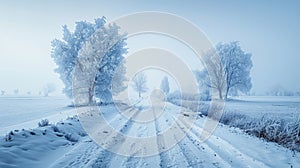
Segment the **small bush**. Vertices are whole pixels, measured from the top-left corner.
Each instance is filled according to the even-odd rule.
[[[79,132],[78,135],[82,137],[89,135],[88,134],[84,132]]]
[[[5,137],[5,141],[8,142],[12,141],[12,137],[14,134],[11,130],[10,133],[8,133]]]
[[[230,126],[239,128],[243,130],[247,133],[254,136],[264,139],[271,142],[275,142],[279,144],[292,150],[300,151],[300,122],[297,120],[288,122],[284,120],[281,120],[272,118],[262,117],[261,119],[253,118],[249,116],[235,113],[224,113],[220,121],[222,123]]]
[[[52,128],[54,132],[60,132],[60,131],[56,125],[52,125],[51,128]]]
[[[78,142],[78,138],[79,140],[78,136],[76,136],[70,133],[69,133],[65,135],[65,137],[68,141],[73,142]]]
[[[173,99],[169,99],[171,100],[167,100],[171,103],[178,106],[182,106],[183,107],[191,110],[192,111],[201,112],[203,115],[207,116],[208,114],[208,110],[210,106],[209,103],[201,101],[193,101],[187,100]]]
[[[49,120],[48,119],[45,119],[41,120],[38,124],[39,127],[44,127],[49,125]]]
[[[12,141],[12,138],[10,134],[7,134],[5,137],[5,141],[7,142]]]

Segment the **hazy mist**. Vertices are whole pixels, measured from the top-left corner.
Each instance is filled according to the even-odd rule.
[[[67,25],[72,29],[76,21],[84,20],[91,21],[95,18],[99,17],[106,16],[109,21],[126,14],[145,11],[156,11],[169,12],[185,18],[189,20],[200,28],[206,34],[213,44],[220,42],[236,41],[240,41],[242,48],[246,51],[252,53],[253,68],[251,72],[252,81],[253,85],[252,92],[260,93],[264,93],[274,86],[280,85],[286,89],[300,91],[300,82],[299,73],[300,71],[298,51],[300,35],[299,8],[300,2],[291,3],[271,1],[273,2],[261,1],[253,2],[227,1],[227,4],[218,2],[179,1],[175,2],[170,0],[158,3],[154,1],[131,1],[127,4],[121,1],[114,1],[89,3],[85,1],[10,1],[2,2],[0,8],[0,90],[4,90],[10,95],[14,89],[19,88],[21,93],[31,92],[38,93],[46,83],[55,83],[57,87],[57,95],[63,86],[58,74],[54,73],[55,64],[50,56],[51,50],[51,40],[62,37],[62,25]],[[181,47],[178,42],[167,43],[169,39],[163,39],[159,42],[153,37],[149,37],[143,44],[138,39],[128,40],[129,53],[133,50],[145,47],[160,47],[175,51],[181,56],[186,58],[191,57],[193,53],[185,47]],[[196,64],[192,68],[198,68]]]

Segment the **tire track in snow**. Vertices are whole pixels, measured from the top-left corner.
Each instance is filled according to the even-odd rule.
[[[188,168],[191,164],[191,159],[188,158],[194,158],[196,157],[192,155],[191,151],[187,151],[189,150],[185,147],[182,146],[186,144],[184,144],[181,142],[180,141],[174,134],[173,137],[178,143],[177,144],[178,148],[179,146],[180,151],[184,157],[184,158],[186,161],[188,165],[187,164]],[[179,127],[179,125],[177,125],[178,127],[174,127],[174,128],[178,128]],[[170,126],[170,125],[168,122],[167,124]],[[177,130],[181,131],[180,129]]]
[[[96,153],[100,153],[100,152],[102,149],[96,144],[87,138],[85,138],[82,142],[75,146],[70,150],[58,159],[51,165],[49,166],[52,168],[62,168],[85,167],[92,163],[94,159],[97,159],[94,157]]]
[[[186,134],[186,137],[180,141],[177,145],[167,151],[160,152],[156,159],[157,164],[155,165],[162,167],[237,167],[269,167],[260,161],[253,159],[236,148],[227,141],[219,137],[212,135],[211,138],[204,143],[198,142],[201,137],[200,132],[201,134],[202,129],[196,125],[190,128],[189,124],[177,119],[172,116],[175,123],[176,131],[181,131]],[[137,157],[134,154],[128,157],[122,156],[122,158],[116,157],[116,154],[103,149],[96,145],[92,146],[76,148],[64,155],[67,159],[68,153],[77,152],[80,154],[74,158],[69,158],[68,165],[64,167],[115,167],[115,165],[131,168],[134,167],[149,167],[149,158]],[[164,125],[170,125],[171,123],[166,120],[166,116],[162,115],[165,119],[161,120],[155,120],[153,123],[157,137],[156,142],[158,151],[163,151],[166,144],[166,140],[164,136],[160,134]],[[132,107],[127,109],[131,117],[123,124],[121,124],[120,132],[124,134],[131,130],[134,123],[132,120],[140,111],[136,110]],[[108,139],[108,147],[115,145],[114,141],[110,141],[113,136],[102,137]],[[117,116],[112,118],[109,122],[124,122],[124,120],[118,120],[121,116]],[[55,167],[63,167],[65,164],[66,159],[64,159]],[[113,160],[121,160],[117,163],[112,163]],[[145,125],[140,131],[147,129]],[[81,148],[85,149],[81,153]],[[115,136],[116,139],[121,137]],[[173,138],[177,138],[175,134]]]
[[[186,134],[188,139],[199,149],[201,150],[201,149],[205,150],[205,153],[210,154],[207,158],[211,158],[212,156],[223,163],[225,167],[233,167],[231,166],[238,167],[269,167],[266,165],[262,162],[257,160],[253,160],[251,157],[246,154],[243,153],[228,142],[221,138],[213,135],[207,140],[203,143],[204,142],[199,142],[200,137],[201,137],[200,133],[203,129],[199,127],[195,124],[194,125],[190,125],[190,123],[184,123],[179,120],[176,120],[176,123],[182,126],[178,126],[182,129],[185,128],[191,128],[187,130],[183,130]]]
[[[157,122],[157,120],[155,120],[155,127],[157,138],[156,137],[157,148],[158,152],[159,150],[160,163],[160,167],[168,167],[167,163],[171,163],[171,161],[168,155],[167,156],[167,152],[161,152],[164,148],[165,144],[164,139],[162,135],[159,135],[159,126]]]
[[[59,159],[54,162],[51,167],[55,167],[59,168],[64,167],[92,167],[97,160],[99,155],[104,152],[106,155],[107,153],[106,158],[112,157],[111,156],[109,152],[102,148],[91,140],[83,140],[82,142],[73,148],[65,154]],[[119,117],[121,116],[117,115],[110,119],[109,123],[116,122],[118,122]],[[125,109],[126,110],[133,110],[132,106]],[[104,129],[106,125],[104,125],[99,129]],[[108,138],[110,137],[105,137]],[[91,166],[86,166],[89,165]]]
[[[123,160],[122,165],[123,166],[128,168],[139,167],[159,167],[159,166],[163,167],[167,167],[168,166],[163,166],[163,163],[173,163],[170,161],[166,161],[168,160],[168,156],[167,155],[165,152],[160,152],[160,154],[159,155],[151,156],[139,157],[135,157],[135,154],[134,154],[130,156],[126,158],[128,159]],[[164,141],[163,136],[157,136],[156,141],[156,145],[157,151],[162,151],[165,145],[164,146]],[[149,127],[150,126],[142,125],[144,126],[140,126],[137,132],[138,132],[138,136],[137,137],[143,136],[148,133]],[[159,132],[159,127],[156,119],[154,122],[151,122],[151,127],[153,126],[155,130],[155,135],[158,135],[160,131]],[[139,152],[143,153],[147,153],[146,148],[145,147],[144,150]],[[151,110],[152,112],[153,117],[156,118],[154,111]],[[137,113],[137,115],[133,116],[132,119],[139,115],[141,113]],[[113,167],[117,165],[118,164],[113,164],[112,168]],[[114,161],[118,159],[120,160],[122,158],[118,158],[114,160]],[[146,111],[149,112],[151,111]]]
[[[254,160],[253,158],[242,152],[238,149],[225,140],[219,137],[212,135],[205,143],[208,147],[215,151],[217,151],[216,153],[224,159],[228,161],[232,165],[239,167],[269,167],[264,163],[258,160]],[[238,162],[235,161],[238,160]]]
[[[123,166],[128,168],[139,167],[147,168],[148,167],[150,168],[155,167],[159,167],[160,159],[159,155],[150,156],[146,156],[143,154],[147,154],[146,147],[145,147],[140,151],[143,155],[142,156],[139,154],[139,157],[136,157],[138,154],[134,154],[128,157],[126,158],[128,159],[123,160],[122,165]],[[144,136],[145,137],[149,136],[149,131],[155,131],[149,129],[155,129],[155,125],[152,121],[150,125],[145,125],[141,126],[137,129],[136,134],[139,134],[135,137],[140,137]],[[135,130],[134,128],[133,130]],[[113,165],[112,167],[114,167]]]
[[[188,163],[187,164],[186,159],[181,160],[183,155],[179,155],[181,154],[177,151],[180,151],[180,148],[176,145],[170,149],[166,151],[163,150],[165,150],[166,142],[163,134],[159,134],[162,132],[162,126],[160,126],[164,123],[160,123],[157,121],[159,121],[155,114],[154,113],[155,119],[156,117],[155,124],[157,139],[157,147],[159,152],[160,160],[160,167],[164,168],[173,167],[187,167]],[[167,121],[165,117],[163,121],[165,122]],[[177,154],[177,158],[176,156]],[[168,123],[167,124],[168,126]]]
[[[120,140],[122,139],[122,135],[121,134],[125,134],[129,131],[133,123],[132,120],[140,111],[141,110],[136,110],[133,107],[129,109],[129,112],[135,110],[128,120],[123,124],[121,128],[116,135],[109,136],[106,138],[110,141],[106,141],[106,148],[110,149],[111,148],[116,146],[115,141],[111,140],[113,139],[116,140]],[[105,149],[106,150],[103,150],[95,161],[92,166],[93,168],[104,167],[110,167],[110,161],[114,158],[116,154],[109,151]],[[119,148],[121,145],[122,144],[118,144],[117,148]],[[120,134],[118,133],[122,133]]]
[[[181,129],[181,131],[185,133],[186,137],[181,141],[178,144],[182,150],[189,164],[189,167],[217,167],[230,167],[230,164],[223,159],[223,158],[218,155],[210,148],[204,144],[201,145],[198,141],[198,137],[192,135],[187,128],[191,129],[192,128],[188,127],[178,120],[175,121],[175,122],[177,126]]]
[[[155,119],[154,122],[156,134],[157,138],[156,137],[157,149],[159,152],[160,164],[159,162],[160,167],[161,167],[165,168],[170,166],[168,164],[172,163],[170,158],[169,157],[167,153],[167,151],[162,152],[164,149],[165,145],[165,141],[163,135],[160,134],[161,131],[160,130],[161,128],[159,126],[157,117],[154,111],[152,111]]]
[[[210,151],[215,153],[215,155],[220,156],[220,158],[231,166],[238,167],[269,167],[263,163],[257,160],[253,160],[251,157],[244,153],[243,153],[228,142],[221,138],[216,136],[212,135],[209,139],[205,141],[202,145],[205,149],[209,149]],[[198,140],[201,135],[200,134],[203,130],[204,129],[200,128],[196,125],[195,125],[191,127],[191,128],[187,133],[187,137],[197,146],[199,146],[194,143],[197,143],[197,138]],[[179,121],[178,124],[182,124],[187,127],[187,123],[185,124]]]
[[[171,118],[174,122],[173,129],[175,129],[174,133],[175,132],[178,133],[180,132],[186,136],[184,137],[179,137],[183,139],[178,139],[177,134],[174,134],[173,137],[178,142],[174,148],[166,152],[170,154],[174,152],[172,150],[177,148],[178,150],[175,152],[180,153],[179,155],[183,158],[182,162],[186,162],[184,167],[218,167],[220,166],[225,167],[229,167],[229,164],[225,162],[222,158],[216,157],[215,158],[213,154],[209,155],[205,153],[204,153],[203,149],[199,145],[195,145],[193,141],[196,141],[189,137],[188,136],[185,129],[183,128],[187,128],[179,124],[177,119],[173,116],[171,116]],[[162,121],[164,121],[170,128],[172,123],[167,121],[171,119],[169,118],[168,120],[165,115],[164,118]],[[207,162],[208,157],[213,158],[218,160],[216,161],[212,159],[211,158],[209,162]],[[174,157],[173,162],[177,160],[178,162],[178,158]],[[205,156],[202,155],[205,154]]]

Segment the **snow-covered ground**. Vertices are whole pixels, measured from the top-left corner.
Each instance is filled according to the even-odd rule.
[[[300,117],[300,97],[294,96],[242,96],[240,97],[235,97],[233,100],[226,102],[225,108],[224,112],[235,113],[239,113],[245,115],[252,116],[250,117],[260,118],[264,116],[268,118],[270,117],[272,118],[276,118],[288,120],[293,120],[296,118]]]
[[[71,149],[74,144],[82,138],[80,137],[86,136],[86,132],[82,129],[78,119],[74,118],[68,118],[66,121],[60,122],[55,125],[47,125],[38,128],[26,130],[22,129],[20,130],[16,129],[7,134],[5,137],[1,137],[0,142],[0,167],[46,167],[51,164],[52,161],[58,159],[58,157],[66,152]]]
[[[198,116],[196,121],[190,131],[184,129],[184,123],[174,118],[179,117],[195,117],[194,115],[184,116],[180,111],[181,107],[169,103],[165,103],[164,111],[157,120],[145,123],[132,122],[134,118],[127,118],[129,116],[119,115],[114,106],[111,105],[102,107],[101,111],[112,127],[126,135],[137,137],[150,137],[166,130],[175,124],[178,132],[182,132],[187,135],[172,148],[166,152],[162,152],[157,155],[144,157],[136,157],[137,155],[124,156],[113,153],[102,148],[87,136],[78,121],[73,118],[58,123],[55,128],[53,125],[30,130],[23,130],[13,131],[11,137],[2,137],[0,143],[0,167],[107,167],[300,167],[300,154],[278,145],[246,134],[242,131],[238,129],[219,124],[217,128],[211,137],[203,143],[199,142],[201,135],[202,126],[206,118],[202,118]],[[150,106],[144,102],[149,102],[149,100],[141,102],[134,107],[127,108],[132,111],[131,117],[139,117],[143,112],[151,110]],[[228,103],[227,108],[231,106],[232,108],[249,110],[253,107],[255,109],[262,106],[258,102],[246,103],[247,108],[242,105],[245,101],[232,101]],[[153,148],[162,149],[171,138],[176,138],[176,134],[172,137],[161,137],[156,139]],[[283,108],[283,106],[273,106],[274,100],[267,106],[274,107],[271,109]],[[284,110],[288,113],[290,109],[288,104]],[[103,138],[107,138],[108,132],[103,132]],[[106,142],[113,146],[113,141],[107,140]],[[120,144],[116,147],[122,147]],[[264,104],[261,108],[265,108]]]
[[[64,97],[33,97],[35,96],[27,97],[8,97],[2,96],[0,99],[0,135],[3,135],[14,129],[33,128],[37,127],[37,124],[41,119],[46,118],[55,123],[62,119],[66,119],[68,115],[69,116],[73,116],[75,113],[74,108],[68,106],[71,101]]]

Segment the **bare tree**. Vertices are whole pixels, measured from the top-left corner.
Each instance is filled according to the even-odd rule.
[[[146,85],[147,81],[146,75],[143,73],[139,73],[135,75],[133,79],[133,85],[132,85],[135,91],[137,91],[139,95],[140,98],[142,96],[140,95],[148,90],[148,89]]]

